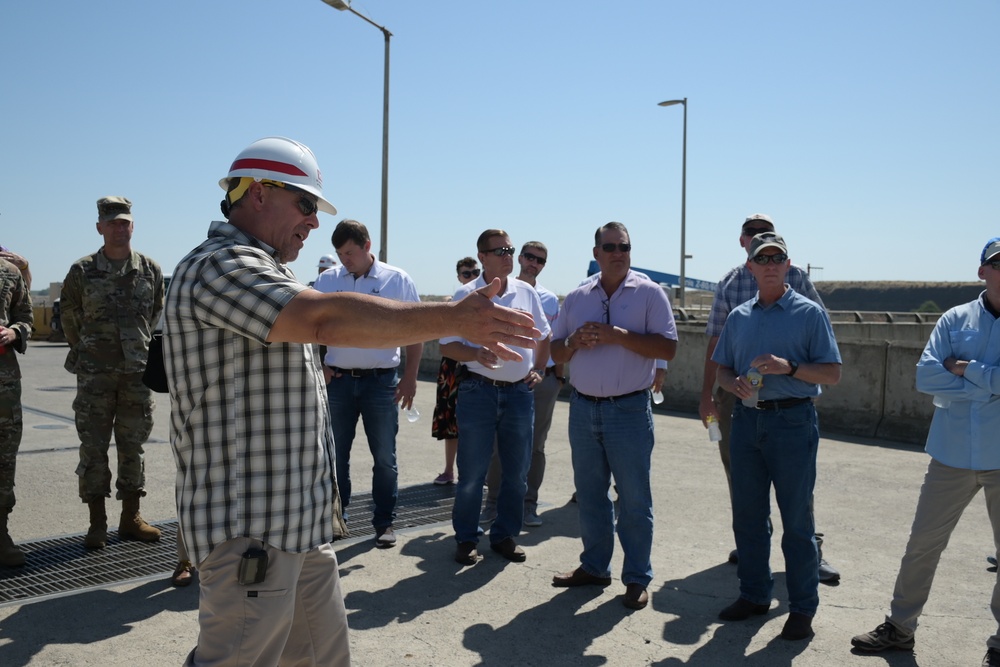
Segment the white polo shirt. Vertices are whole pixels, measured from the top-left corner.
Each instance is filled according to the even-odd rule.
[[[540,299],[536,291],[530,284],[512,277],[508,277],[505,291],[493,297],[492,301],[502,306],[522,310],[531,314],[534,319],[535,326],[542,334],[541,338],[545,339],[550,335],[551,330]],[[510,347],[523,356],[521,362],[505,361],[500,369],[490,369],[475,361],[463,362],[470,371],[495,380],[513,382],[523,380],[533,368],[535,350],[531,348]],[[477,279],[459,288],[453,297],[453,301],[459,301],[487,284],[481,274]],[[442,345],[452,342],[460,342],[471,347],[482,347],[460,337],[447,337],[439,340]]]
[[[373,262],[367,273],[357,278],[342,265],[331,268],[319,275],[312,288],[324,293],[351,292],[372,295],[399,301],[412,302],[420,302],[415,285],[406,272],[390,265],[381,263],[373,256]],[[396,368],[400,362],[399,347],[388,349],[373,349],[328,347],[323,361],[327,366],[350,369]]]

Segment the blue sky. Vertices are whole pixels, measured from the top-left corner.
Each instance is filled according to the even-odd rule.
[[[485,228],[505,228],[515,244],[541,239],[551,250],[540,282],[563,295],[584,277],[596,227],[613,219],[629,226],[635,265],[676,274],[679,270],[683,107],[658,108],[662,100],[688,97],[687,276],[714,281],[742,258],[737,239],[742,218],[755,211],[771,213],[795,263],[817,267],[813,279],[972,281],[984,241],[1000,234],[998,192],[1000,181],[1000,1],[848,0],[839,3],[636,0],[511,2],[358,0],[352,6],[391,29],[389,262],[407,269],[423,294],[449,294],[457,287],[453,267]],[[1,20],[0,241],[30,258],[37,288],[62,279],[73,260],[98,248],[95,200],[104,195],[125,195],[134,201],[135,248],[159,260],[167,273],[220,216],[218,182],[239,150],[264,135],[287,135],[313,147],[323,171],[326,193],[341,215],[325,216],[292,266],[301,279],[310,280],[338,219],[349,216],[367,224],[379,246],[383,37],[375,28],[318,0],[181,0],[156,3],[119,0],[20,2],[6,1]]]

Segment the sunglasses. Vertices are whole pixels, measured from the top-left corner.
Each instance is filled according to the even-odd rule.
[[[755,236],[762,233],[769,233],[773,231],[772,229],[764,228],[744,228],[742,231],[743,235],[751,237]]]
[[[318,203],[307,196],[306,193],[298,188],[282,183],[267,181],[261,183],[266,187],[274,187],[281,188],[300,195],[299,199],[295,203],[303,215],[309,216],[318,212]]]
[[[460,273],[461,276],[465,278],[472,278],[480,276],[480,269],[476,269],[468,270],[462,270]]]
[[[783,253],[779,253],[772,255],[765,255],[761,254],[752,258],[752,261],[760,265],[767,265],[768,263],[783,264],[788,259],[788,255]]]
[[[505,246],[501,247],[484,251],[484,254],[492,254],[498,257],[509,256],[513,256],[517,250],[512,246]]]
[[[538,256],[532,253],[526,251],[522,252],[522,256],[527,260],[535,262],[543,267],[546,264],[547,260],[546,258]]]
[[[989,266],[995,270],[1000,270],[1000,260],[989,260],[982,265],[985,266]]]
[[[631,243],[605,243],[600,245],[601,250],[609,253],[617,251],[621,252],[626,253],[630,252],[631,248]]]

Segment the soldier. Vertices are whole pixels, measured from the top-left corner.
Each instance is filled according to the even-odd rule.
[[[24,553],[11,541],[8,530],[7,519],[15,504],[14,484],[16,459],[22,432],[20,372],[15,352],[24,353],[33,322],[32,310],[28,289],[18,267],[5,259],[0,259],[0,566],[22,566],[25,561]]]
[[[123,504],[118,537],[149,542],[159,539],[160,531],[144,522],[139,512],[140,498],[145,495],[143,445],[151,432],[154,403],[151,391],[142,382],[151,336],[163,308],[164,284],[160,265],[131,248],[133,225],[130,201],[123,197],[106,197],[98,200],[97,232],[104,237],[104,246],[95,253],[82,258],[71,266],[61,291],[62,324],[70,349],[64,368],[77,375],[78,391],[73,405],[81,448],[78,468],[80,497],[90,510],[90,526],[84,541],[86,548],[106,547],[107,529],[105,498],[110,497],[111,474],[108,453],[113,432],[118,453],[117,497]]]

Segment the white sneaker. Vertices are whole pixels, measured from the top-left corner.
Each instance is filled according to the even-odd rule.
[[[529,527],[537,527],[542,525],[543,521],[534,509],[530,510],[526,509],[524,513],[523,525]]]

